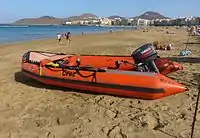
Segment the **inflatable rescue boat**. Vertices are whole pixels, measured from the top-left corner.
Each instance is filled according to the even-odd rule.
[[[147,44],[140,47],[129,56],[120,56],[86,55],[70,55],[46,52],[36,51],[29,51],[24,54],[22,60],[22,71],[24,75],[31,78],[46,84],[70,88],[83,90],[90,91],[98,93],[115,95],[122,96],[132,97],[146,99],[156,99],[186,91],[187,89],[185,86],[163,75],[179,70],[183,69],[179,63],[171,61],[165,58],[158,58],[157,53],[151,44]]]

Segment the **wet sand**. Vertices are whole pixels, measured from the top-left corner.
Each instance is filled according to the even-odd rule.
[[[165,27],[153,27],[147,30],[135,30],[120,32],[107,33],[83,35],[72,36],[72,41],[69,47],[66,40],[61,41],[62,44],[58,45],[56,39],[49,39],[13,44],[4,45],[0,46],[0,138],[8,137],[15,138],[21,137],[37,138],[35,137],[64,138],[118,138],[152,138],[156,137],[163,138],[174,138],[172,137],[189,138],[198,89],[197,82],[195,75],[200,73],[200,44],[187,45],[192,52],[192,54],[185,58],[178,56],[180,51],[184,50],[187,39],[187,34],[185,29],[168,28],[168,32],[174,34],[167,34]],[[157,40],[162,41],[170,41],[175,49],[170,51],[157,51],[161,57],[169,57],[174,60],[178,61],[184,65],[184,71],[179,73],[173,73],[168,76],[186,85],[190,90],[186,92],[156,100],[149,101],[131,98],[127,98],[90,93],[81,92],[68,89],[60,89],[56,87],[50,87],[27,78],[22,75],[20,71],[21,67],[21,56],[29,50],[39,50],[43,51],[71,53],[75,54],[130,55],[138,46],[148,42],[152,42]],[[195,130],[195,138],[200,137],[200,109],[198,112]],[[190,42],[199,42],[198,37],[191,37]]]

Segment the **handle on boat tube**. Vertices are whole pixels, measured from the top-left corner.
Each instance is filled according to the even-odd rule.
[[[98,68],[89,67],[85,66],[68,66],[61,64],[57,64],[56,62],[56,64],[52,62],[48,63],[44,66],[49,67],[60,68],[64,69],[75,70],[90,71],[101,72],[106,72],[106,69]]]

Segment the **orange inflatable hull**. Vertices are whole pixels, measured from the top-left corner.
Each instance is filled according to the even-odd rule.
[[[52,60],[58,59],[62,59],[67,61],[69,62],[64,64],[70,66],[77,66],[79,61],[80,66],[88,66],[96,68],[102,68],[106,67],[108,69],[123,70],[132,71],[136,69],[133,58],[129,56],[103,55],[79,55],[81,56],[75,55],[69,55],[63,54],[51,53],[35,51],[36,52],[32,51],[35,53],[36,57],[40,59],[40,60],[45,59],[47,60],[43,60],[44,64],[49,60],[54,59]],[[180,64],[176,62],[170,60],[166,58],[157,58],[155,61],[155,63],[161,74],[166,75],[172,72],[175,72],[179,70],[183,70],[183,66]],[[33,58],[34,58],[34,54],[32,53]]]
[[[78,65],[77,60],[81,61],[80,62],[80,66],[89,66],[97,68],[107,67],[108,69],[112,69],[123,70],[132,71],[136,68],[133,58],[129,56],[105,56],[93,55],[89,56],[87,55],[83,55],[79,56],[75,55],[75,56],[70,57],[69,62],[70,63],[65,65],[71,65],[76,66]],[[176,62],[170,60],[166,58],[157,58],[155,61],[155,63],[161,74],[166,75],[172,72],[175,72],[179,70],[183,70],[183,66],[180,64]]]
[[[22,72],[27,76],[31,78],[39,81],[46,84],[64,87],[83,90],[107,94],[132,97],[146,99],[156,99],[175,94],[186,91],[187,89],[185,86],[161,74],[148,72],[142,72],[130,71],[134,64],[130,67],[131,64],[127,66],[125,64],[119,69],[97,68],[98,67],[81,66],[69,65],[75,62],[69,62],[75,59],[69,58],[75,55],[60,55],[41,52],[28,52],[23,56],[22,63]],[[109,59],[116,60],[122,60],[120,59],[131,61],[128,57],[124,58],[120,57],[114,57],[110,56],[110,57],[100,61],[92,64],[100,67],[106,67],[101,62]],[[80,60],[79,58],[77,63],[82,63],[83,60],[82,56]],[[115,68],[114,64],[109,64],[109,68]],[[89,56],[83,56],[88,59]],[[103,56],[99,56],[99,58]],[[58,64],[56,63],[61,62]]]

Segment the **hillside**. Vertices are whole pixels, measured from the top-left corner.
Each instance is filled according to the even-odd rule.
[[[109,16],[108,19],[117,19],[115,18],[125,19],[125,17],[122,17],[118,15],[111,15],[113,16]]]
[[[150,20],[157,19],[167,19],[170,17],[166,17],[162,15],[159,13],[151,11],[148,11],[139,16],[133,17],[134,18],[138,18]]]
[[[56,24],[62,24],[66,21],[70,21],[83,20],[91,20],[100,18],[96,15],[91,13],[86,13],[76,16],[71,16],[67,18],[57,18],[50,16],[44,16],[37,18],[26,18],[18,20],[19,21],[14,22],[14,24],[18,24],[22,25],[27,24],[40,24],[38,25],[45,24],[51,25]],[[139,18],[151,20],[154,19],[165,19],[169,17],[166,17],[156,12],[151,11],[147,11],[149,12],[146,12],[139,16],[133,17],[131,18]],[[110,19],[115,19],[117,18],[124,19],[126,18],[118,15],[113,15],[108,17]]]
[[[91,13],[86,13],[82,14],[78,16],[71,16],[67,18],[67,21],[82,20],[91,19],[97,19],[98,17],[98,16]]]
[[[37,24],[35,25],[39,24],[37,25],[41,24],[39,25],[46,24],[51,24],[49,25],[57,24],[62,24],[64,21],[64,19],[57,18],[50,16],[41,16],[43,17],[35,18],[27,18],[21,19],[13,23],[14,24]]]

